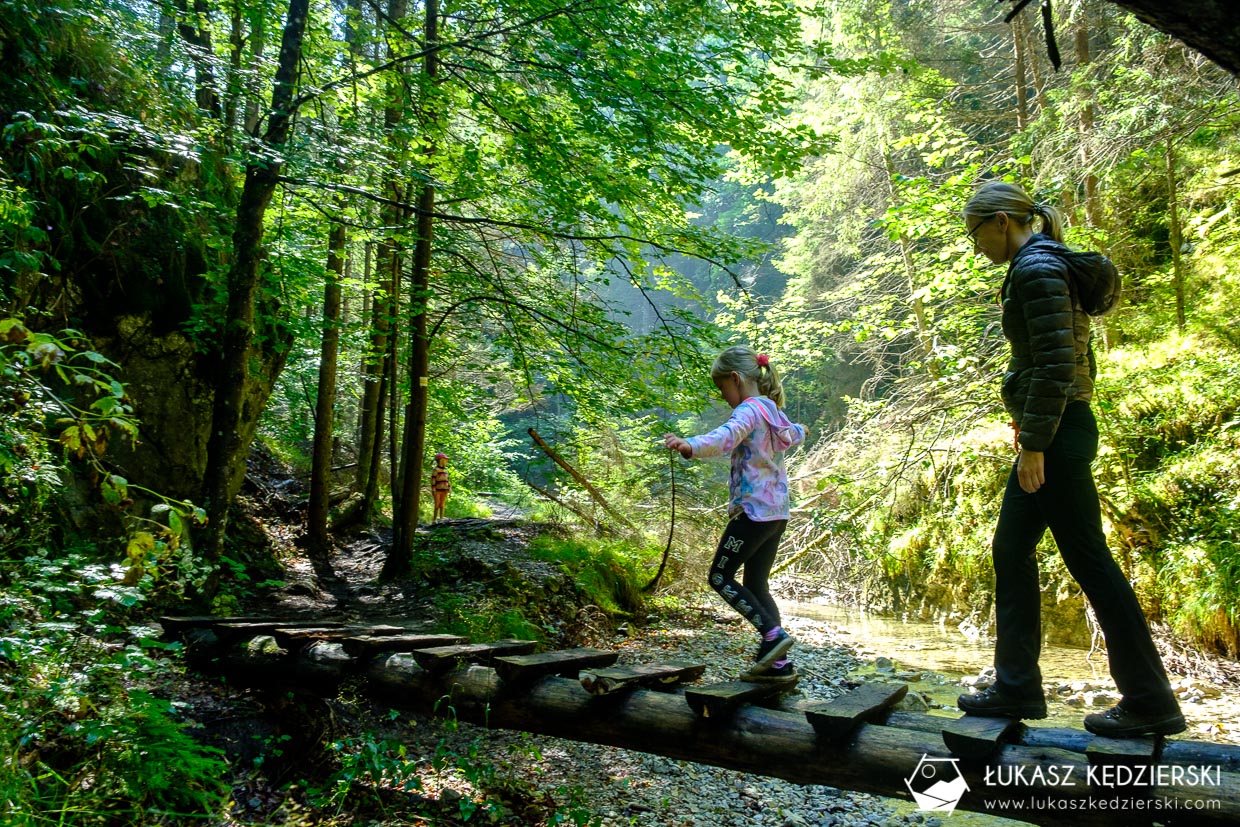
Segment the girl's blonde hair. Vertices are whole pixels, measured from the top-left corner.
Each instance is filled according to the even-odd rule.
[[[1042,232],[1058,242],[1063,243],[1063,216],[1054,206],[1041,202],[1035,202],[1021,187],[1007,182],[993,181],[983,184],[965,204],[963,215],[988,219],[1001,212],[1020,224],[1030,224],[1035,216],[1043,219]]]
[[[783,406],[783,392],[781,380],[765,354],[760,355],[747,346],[733,346],[726,349],[717,356],[711,368],[711,377],[717,384],[735,372],[756,384],[761,394],[768,397],[779,407]]]

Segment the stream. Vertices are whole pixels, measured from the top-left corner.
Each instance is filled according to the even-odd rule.
[[[968,636],[953,624],[900,619],[819,602],[780,601],[786,615],[829,624],[853,644],[858,655],[870,664],[858,674],[868,677],[889,674],[910,684],[910,688],[929,698],[932,710],[956,716],[956,697],[967,690],[960,681],[976,676],[992,664],[994,641],[991,635]],[[1062,700],[1048,699],[1048,718],[1037,723],[1044,726],[1080,727],[1083,714],[1104,709],[1119,699],[1111,679],[1105,651],[1044,644],[1040,660],[1044,684],[1061,686]],[[1190,721],[1189,737],[1222,742],[1240,742],[1240,698],[1232,687],[1219,687],[1171,673],[1170,678]],[[891,670],[876,668],[875,661],[884,657],[893,662]]]

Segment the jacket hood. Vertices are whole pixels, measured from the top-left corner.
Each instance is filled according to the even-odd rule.
[[[1021,259],[1031,255],[1051,255],[1062,261],[1068,272],[1069,283],[1074,287],[1079,303],[1089,315],[1100,315],[1109,311],[1117,304],[1121,289],[1121,281],[1114,265],[1105,255],[1090,251],[1077,252],[1043,234],[1037,233],[1018,251],[1011,262],[1015,267]]]
[[[774,447],[780,451],[786,451],[797,443],[798,432],[795,425],[778,407],[769,397],[749,397],[745,402],[754,404],[770,427]]]

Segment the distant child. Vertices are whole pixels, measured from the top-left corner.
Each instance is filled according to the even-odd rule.
[[[720,541],[710,569],[709,582],[712,588],[759,631],[761,638],[754,665],[741,678],[781,678],[796,675],[791,663],[785,657],[795,640],[782,629],[779,610],[769,592],[768,578],[790,514],[787,476],[782,453],[805,441],[805,426],[793,423],[779,410],[783,400],[782,385],[766,354],[758,354],[746,346],[733,346],[720,353],[713,365],[710,374],[724,401],[734,409],[728,421],[708,434],[684,439],[670,433],[663,435],[666,449],[677,451],[686,459],[731,455],[729,521]],[[735,579],[743,565],[743,583]]]
[[[447,467],[448,457],[442,452],[435,455],[436,466],[431,475],[431,484],[434,503],[434,509],[432,521],[436,521],[444,516],[446,503],[451,487]]]

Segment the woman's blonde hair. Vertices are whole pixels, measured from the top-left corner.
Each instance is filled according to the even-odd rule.
[[[1041,202],[1036,202],[1018,185],[1000,181],[990,181],[978,188],[962,210],[964,215],[988,219],[1001,212],[1020,224],[1030,224],[1035,216],[1043,219],[1042,232],[1058,242],[1063,243],[1063,216],[1054,206]]]
[[[711,377],[717,384],[735,372],[756,384],[761,394],[768,397],[779,407],[783,407],[783,392],[781,380],[765,354],[758,354],[747,346],[733,346],[726,349],[717,356],[711,368]]]

